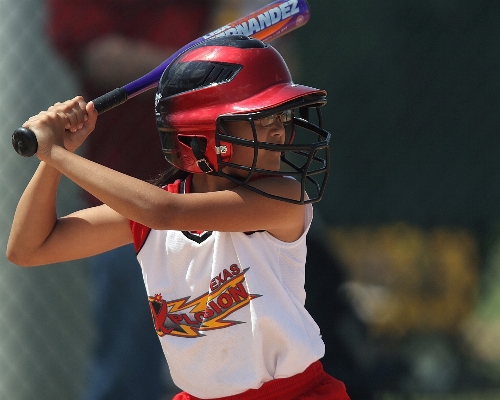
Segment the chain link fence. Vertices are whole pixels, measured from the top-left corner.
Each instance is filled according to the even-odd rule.
[[[397,75],[395,81],[384,81],[382,71],[399,58],[384,51],[379,59],[373,54],[381,49],[369,7],[342,1],[311,1],[314,18],[298,37],[303,60],[299,82],[328,88],[331,100],[329,129],[334,133],[334,164],[331,187],[325,201],[318,206],[318,217],[324,217],[325,227],[315,222],[326,254],[310,262],[313,276],[308,291],[308,301],[322,329],[332,358],[326,365],[350,387],[370,385],[369,395],[381,399],[491,399],[500,397],[500,236],[496,229],[482,229],[498,211],[492,212],[494,200],[479,199],[479,207],[472,200],[488,193],[481,185],[481,177],[494,184],[496,167],[482,168],[458,181],[451,191],[457,202],[453,202],[442,187],[440,169],[449,178],[454,172],[449,162],[457,159],[436,156],[444,143],[432,136],[439,117],[431,110],[440,106],[414,87],[421,97],[409,100],[408,109],[424,103],[419,115],[408,114],[409,126],[397,119],[396,111],[403,113],[403,96],[390,102],[383,96],[412,77]],[[95,335],[90,314],[90,294],[86,261],[28,269],[19,268],[6,261],[3,250],[0,262],[0,399],[17,400],[40,399],[78,399],[87,375],[86,365]],[[0,148],[1,223],[0,244],[4,250],[15,206],[38,161],[19,157],[10,146],[10,135],[24,120],[52,104],[80,93],[74,76],[48,43],[44,29],[46,14],[42,0],[0,0],[0,116],[3,144]],[[78,188],[63,178],[57,206],[62,215],[80,207]],[[420,42],[411,38],[418,34],[419,14],[416,6],[412,26],[400,37],[391,37],[399,46],[404,38],[418,54]],[[495,159],[487,146],[499,147],[485,135],[479,142],[462,138],[461,147],[472,146],[475,152],[484,151],[489,161]],[[433,71],[421,58],[419,71],[407,63],[405,72],[431,76]],[[360,27],[363,14],[366,18],[363,34],[351,30],[339,13]],[[446,15],[446,8],[467,7],[441,1],[434,17]],[[420,132],[429,142],[413,141],[401,133],[410,126],[413,139]],[[333,320],[337,300],[347,304],[345,314]],[[463,157],[460,174],[479,160]],[[331,15],[338,15],[330,37],[325,31]],[[442,100],[445,86],[434,86],[434,94]],[[371,70],[359,82],[352,77],[364,69]],[[460,111],[460,99],[452,93],[454,110]],[[349,362],[336,364],[345,349]],[[311,247],[312,260],[323,250]],[[490,43],[495,32],[481,36]],[[449,109],[443,118],[452,119],[454,111]],[[427,47],[435,55],[440,55],[438,47]],[[467,184],[474,188],[476,195],[467,192]],[[362,393],[352,400],[368,400]],[[391,18],[395,18],[397,6],[394,2]],[[331,41],[318,39],[318,31]],[[391,36],[389,30],[383,31],[385,40]],[[496,99],[493,89],[488,95],[490,100]],[[365,88],[355,82],[373,83]],[[404,139],[393,141],[395,132]],[[490,126],[499,119],[490,116]],[[393,105],[392,112],[382,107]],[[471,38],[468,49],[475,47]],[[339,267],[335,276],[332,265]],[[379,97],[369,95],[378,90]],[[439,82],[429,78],[430,85]]]
[[[0,150],[1,190],[1,221],[0,240],[2,251],[0,273],[0,399],[77,399],[85,376],[85,362],[93,339],[92,325],[89,316],[87,280],[84,262],[76,262],[31,269],[23,269],[9,263],[5,257],[5,249],[9,230],[16,204],[37,165],[37,159],[23,159],[14,152],[10,144],[10,134],[30,116],[58,101],[74,96],[78,89],[70,73],[54,54],[46,39],[44,28],[45,15],[43,2],[35,0],[0,0],[0,120],[2,124],[2,146]],[[76,188],[64,179],[57,204],[61,213],[72,212],[76,207]]]

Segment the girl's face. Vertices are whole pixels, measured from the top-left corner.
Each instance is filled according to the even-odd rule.
[[[275,144],[284,144],[285,140],[285,128],[281,121],[286,120],[287,116],[283,116],[284,113],[282,113],[254,121],[257,135],[257,141]],[[278,151],[259,149],[256,168],[272,171],[280,171],[280,161],[281,153]],[[225,123],[230,134],[236,137],[253,141],[254,137],[250,122],[246,121],[226,121]],[[251,166],[254,159],[254,148],[233,144],[231,162],[238,165]],[[245,177],[247,172],[236,168],[226,167],[224,169],[226,173]]]

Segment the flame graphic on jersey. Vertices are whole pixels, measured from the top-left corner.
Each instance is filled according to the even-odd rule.
[[[189,297],[170,301],[164,300],[161,294],[149,297],[149,303],[156,331],[159,336],[169,335],[173,336],[191,338],[204,336],[201,332],[210,330],[226,328],[243,322],[224,319],[237,310],[249,304],[251,300],[261,296],[248,293],[243,283],[247,269],[241,272],[234,264],[229,270],[225,270],[219,275],[218,280],[220,284],[216,289],[206,293],[193,300],[189,301]]]

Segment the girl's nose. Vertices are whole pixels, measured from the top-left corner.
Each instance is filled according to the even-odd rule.
[[[285,135],[285,129],[284,125],[280,120],[276,118],[270,128],[268,132],[268,135],[273,138],[276,139],[276,137],[284,137]]]

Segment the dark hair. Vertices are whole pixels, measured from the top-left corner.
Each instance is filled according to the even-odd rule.
[[[186,178],[189,174],[189,173],[173,166],[169,166],[167,169],[160,173],[155,177],[150,180],[149,182],[156,186],[162,187],[174,182],[178,179],[182,180]]]

